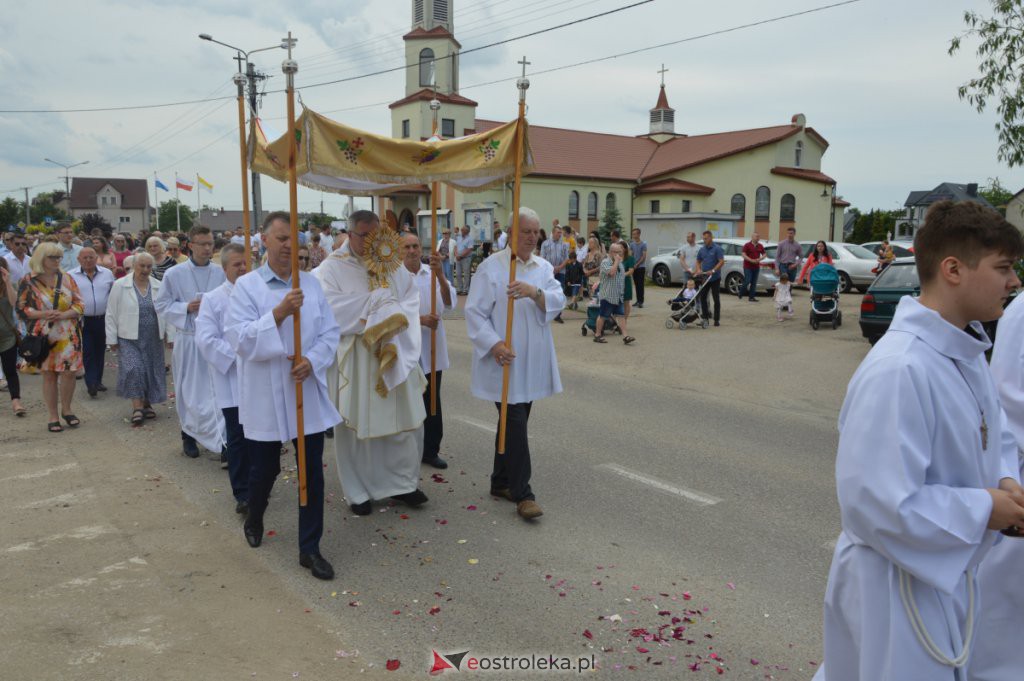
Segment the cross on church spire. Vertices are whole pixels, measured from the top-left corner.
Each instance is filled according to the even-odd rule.
[[[526,67],[533,63],[526,60],[525,54],[520,62],[516,62],[522,66],[522,77],[526,77]]]
[[[666,69],[664,64],[661,64],[662,68],[658,71],[661,77],[661,86],[664,87],[665,83],[665,81],[664,74],[669,71]]]

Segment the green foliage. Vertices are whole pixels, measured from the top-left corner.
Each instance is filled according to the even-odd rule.
[[[599,226],[599,234],[601,241],[605,244],[610,243],[611,232],[616,229],[622,230],[621,221],[621,213],[618,209],[614,208],[607,208],[603,213],[601,222]]]
[[[46,217],[50,217],[55,221],[68,219],[67,214],[61,209],[56,208],[53,202],[53,193],[45,192],[36,195],[32,202],[30,213],[32,223],[44,223]]]
[[[878,241],[886,238],[887,234],[892,233],[894,237],[896,220],[904,215],[902,210],[889,211],[874,209],[867,213],[862,213],[857,209],[850,209],[856,216],[852,233],[850,238],[851,242],[860,244],[871,241]]]
[[[98,228],[103,232],[104,236],[108,238],[112,235],[113,229],[109,222],[99,214],[91,213],[81,215],[81,229],[86,234],[91,234],[93,229]]]
[[[194,212],[184,203],[179,202],[177,199],[171,199],[161,203],[159,207],[159,219],[160,231],[164,233],[174,231],[188,232],[192,228],[194,219]],[[177,214],[176,209],[180,203],[180,230],[177,225]]]
[[[998,177],[994,178],[989,178],[989,184],[979,189],[978,194],[984,198],[1005,217],[1006,213],[1006,205],[1013,197],[1013,192],[1003,187]]]
[[[307,215],[306,224],[309,226],[321,227],[328,226],[334,221],[338,220],[338,218],[329,214],[312,213]]]
[[[976,38],[981,41],[975,52],[979,60],[979,76],[968,81],[958,88],[958,95],[979,112],[984,112],[991,98],[996,100],[999,119],[995,125],[999,142],[997,157],[1011,167],[1024,165],[1024,8],[1019,0],[991,0],[994,13],[992,17],[986,17],[972,11],[964,12],[964,21],[968,30],[952,39],[948,51],[951,56],[959,51],[965,38]]]
[[[16,225],[24,220],[25,215],[23,202],[19,202],[11,197],[6,197],[0,204],[0,229],[5,228],[9,225]]]

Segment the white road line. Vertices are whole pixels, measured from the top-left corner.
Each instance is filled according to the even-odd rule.
[[[22,480],[26,480],[48,476],[53,473],[65,471],[77,467],[78,463],[73,462],[39,471],[12,476],[0,479],[0,483],[9,481]]]
[[[720,503],[722,499],[696,491],[691,490],[681,487],[635,472],[613,463],[605,463],[596,467],[614,473],[623,477],[646,485],[658,490],[679,496],[700,505],[709,506]]]

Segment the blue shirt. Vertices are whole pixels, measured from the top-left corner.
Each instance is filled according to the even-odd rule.
[[[705,245],[700,248],[697,254],[697,260],[700,264],[701,272],[711,272],[720,261],[724,261],[724,250],[717,244],[714,243],[709,247]],[[716,269],[710,277],[710,281],[719,281],[721,278],[721,271]]]
[[[271,290],[277,289],[292,288],[292,283],[289,276],[289,281],[282,279],[270,268],[269,264],[265,264],[256,269],[260,276]]]
[[[465,236],[460,235],[456,240],[456,258],[460,258],[464,250],[473,250],[475,246],[475,242],[471,232]],[[464,257],[470,257],[468,255]]]

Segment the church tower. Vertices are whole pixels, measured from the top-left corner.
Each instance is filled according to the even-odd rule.
[[[446,138],[458,137],[475,131],[475,102],[458,94],[459,80],[459,52],[461,46],[454,36],[453,0],[411,0],[411,30],[404,35],[406,63],[406,78],[405,97],[391,104],[393,137],[421,140],[432,136],[433,116],[428,103],[436,97],[442,106],[438,114],[438,134]]]
[[[675,132],[675,110],[670,107],[668,103],[665,89],[664,74],[668,71],[662,64],[661,75],[661,82],[659,94],[655,107],[650,110],[650,127],[648,137],[654,141],[660,143],[673,139],[678,136]]]

